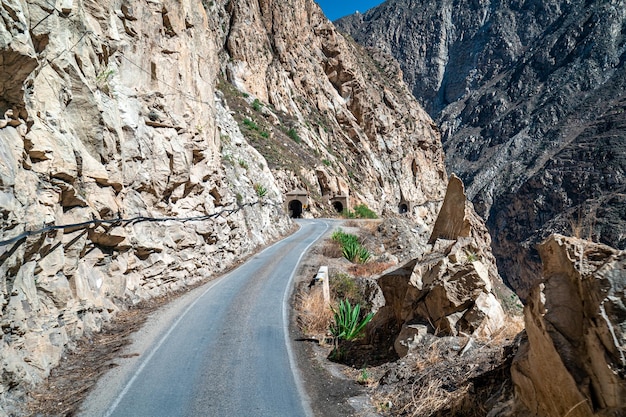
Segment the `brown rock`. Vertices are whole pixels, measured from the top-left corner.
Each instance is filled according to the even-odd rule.
[[[539,248],[543,264],[543,282],[533,288],[524,309],[527,337],[512,366],[512,375],[516,390],[519,410],[530,410],[530,415],[543,417],[620,415],[626,411],[626,344],[626,314],[624,288],[626,280],[626,253],[609,247],[574,238],[552,235]]]
[[[444,201],[436,221],[430,238],[428,243],[431,244],[435,243],[437,239],[451,239],[455,240],[459,237],[469,237],[471,229],[470,221],[466,213],[466,205],[469,204],[466,197],[463,182],[453,173],[450,177]]]
[[[490,240],[485,227],[465,198],[462,181],[452,175],[444,202],[431,236],[432,246],[418,258],[409,262],[399,269],[383,276],[377,281],[383,292],[386,303],[375,317],[370,327],[373,334],[384,328],[399,332],[395,344],[396,352],[400,355],[406,355],[410,346],[416,346],[413,326],[421,324],[429,326],[430,331],[436,334],[457,336],[462,333],[488,339],[504,325],[505,313],[499,301],[492,292],[496,284],[502,285],[493,260],[489,247],[483,245]]]

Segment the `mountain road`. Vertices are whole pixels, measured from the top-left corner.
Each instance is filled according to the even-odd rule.
[[[231,272],[194,290],[155,313],[135,336],[113,369],[102,378],[81,408],[81,416],[132,417],[185,416],[273,416],[313,416],[308,398],[301,385],[289,335],[289,303],[295,273],[302,256],[329,229],[329,222],[322,220],[299,220],[300,229],[292,235],[268,247]]]

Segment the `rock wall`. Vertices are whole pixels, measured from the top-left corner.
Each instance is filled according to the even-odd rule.
[[[2,0],[0,34],[2,61],[0,115],[0,192],[0,293],[2,297],[0,359],[0,401],[7,401],[13,388],[40,382],[77,338],[98,330],[121,308],[208,279],[293,227],[283,208],[283,193],[307,180],[321,198],[347,188],[355,202],[364,202],[379,212],[396,212],[401,201],[411,205],[411,214],[427,233],[443,197],[446,177],[439,132],[402,83],[396,66],[370,57],[363,48],[342,38],[312,0],[277,1],[115,0],[69,0],[53,4],[44,0]],[[295,154],[308,156],[288,168],[262,154],[271,143],[284,143],[286,127],[292,127],[303,141],[288,146]],[[243,117],[253,116],[268,126],[267,137],[245,129]],[[260,111],[240,108],[235,95]]]
[[[222,34],[224,49],[220,62],[229,81],[265,107],[261,116],[250,110],[247,117],[266,124],[271,138],[287,127],[296,129],[303,142],[295,152],[308,152],[312,157],[299,165],[297,174],[310,181],[293,184],[324,197],[345,193],[351,196],[353,204],[364,203],[378,213],[399,214],[399,204],[404,203],[410,208],[410,215],[427,230],[433,222],[445,191],[446,177],[439,134],[431,119],[415,101],[401,79],[401,73],[392,57],[379,54],[372,56],[363,48],[339,34],[314,2],[309,0],[277,1],[244,0],[236,2],[216,1],[210,10],[226,22],[231,22],[231,30]],[[267,143],[260,143],[261,153]]]
[[[249,171],[221,164],[220,133],[233,119],[219,99],[216,103],[214,86],[219,69],[217,37],[201,1],[163,1],[141,3],[80,1],[58,3],[56,8],[47,1],[3,1],[0,9],[5,23],[2,27],[3,88],[0,113],[7,111],[8,123],[0,131],[0,182],[1,241],[43,227],[143,216],[153,218],[185,218],[210,215],[227,210],[224,214],[199,221],[125,222],[48,230],[0,247],[0,287],[2,296],[0,362],[0,396],[18,383],[34,383],[43,378],[78,337],[100,329],[101,324],[126,305],[173,291],[213,276],[262,245],[286,232],[292,225],[282,209],[282,196],[268,167]],[[262,157],[234,130],[231,135],[239,140],[237,155],[250,163]],[[254,184],[262,184],[268,190],[262,204],[251,205],[259,200]]]
[[[550,417],[575,416],[621,416],[626,410],[626,301],[624,289],[626,282],[626,253],[606,246],[579,239],[552,234],[539,248],[543,265],[543,281],[532,289],[524,311],[526,326],[526,339],[520,348],[512,366],[512,375],[515,386],[517,415]]]
[[[396,57],[414,94],[441,126],[448,170],[461,176],[476,210],[488,221],[500,272],[523,297],[532,286],[541,269],[535,246],[552,232],[572,233],[583,228],[583,235],[621,249],[625,248],[625,212],[624,139],[626,132],[623,114],[626,109],[626,48],[626,8],[624,2],[548,1],[480,1],[451,0],[436,3],[412,0],[389,0],[364,14],[356,14],[335,23],[364,45],[380,48]]]

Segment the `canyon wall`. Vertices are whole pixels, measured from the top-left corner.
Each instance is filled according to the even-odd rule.
[[[626,127],[623,116],[626,109],[626,6],[624,2],[547,1],[482,1],[448,0],[436,3],[417,0],[389,0],[364,14],[355,14],[339,20],[336,25],[362,44],[396,56],[413,93],[441,126],[448,170],[460,176],[478,213],[487,219],[499,268],[505,279],[523,298],[541,275],[539,256],[535,246],[552,232],[580,235],[622,249],[626,248],[625,147]]]
[[[8,405],[15,389],[42,381],[77,339],[98,330],[122,308],[207,280],[294,227],[284,206],[284,193],[303,187],[311,194],[313,209],[322,212],[330,207],[330,197],[348,193],[353,204],[364,203],[380,213],[396,213],[402,203],[419,226],[425,241],[444,195],[447,181],[439,132],[402,82],[398,67],[381,55],[369,56],[364,49],[340,35],[312,0],[277,1],[115,0],[106,1],[82,0],[2,0],[0,29],[2,77],[0,147],[0,292],[1,296],[0,399]]]

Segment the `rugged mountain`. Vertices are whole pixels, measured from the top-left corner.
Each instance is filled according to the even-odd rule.
[[[540,274],[539,259],[535,245],[553,231],[579,234],[621,249],[626,248],[626,158],[626,70],[626,9],[624,1],[481,1],[449,0],[438,2],[414,0],[390,0],[364,14],[356,14],[339,20],[336,25],[360,43],[377,48],[396,57],[413,92],[441,127],[448,169],[461,177],[478,212],[487,219],[501,273],[523,297]]]
[[[415,219],[425,240],[444,195],[447,181],[439,132],[399,78],[398,68],[340,35],[312,0],[275,1],[123,0],[64,0],[53,3],[45,0],[2,0],[0,31],[2,74],[0,137],[0,288],[1,298],[0,393],[6,413],[15,388],[42,380],[76,339],[97,330],[120,309],[210,278],[293,227],[284,204],[284,193],[303,187],[311,194],[313,210],[328,210],[332,196],[349,194],[352,204],[364,203],[380,213],[406,209]]]

